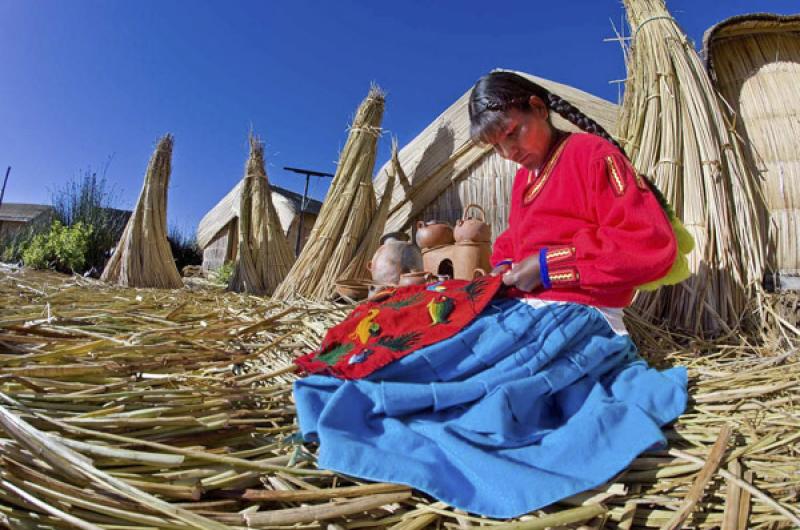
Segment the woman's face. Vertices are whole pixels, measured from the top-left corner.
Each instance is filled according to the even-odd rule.
[[[536,96],[532,96],[530,102],[530,109],[524,110],[510,109],[507,113],[507,123],[498,136],[492,143],[497,153],[504,158],[516,162],[530,170],[535,171],[541,166],[549,150],[553,135],[553,129],[548,120],[549,112],[542,100]]]

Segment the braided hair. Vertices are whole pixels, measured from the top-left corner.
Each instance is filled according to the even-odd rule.
[[[627,157],[622,147],[601,125],[578,109],[568,101],[527,78],[509,71],[495,71],[480,78],[471,92],[468,108],[471,126],[470,135],[476,143],[488,143],[500,133],[507,128],[509,118],[508,111],[514,109],[524,111],[530,107],[530,96],[538,96],[547,107],[581,130],[601,137],[617,147],[623,155]],[[664,210],[671,214],[672,210],[662,193],[651,180],[642,175]]]

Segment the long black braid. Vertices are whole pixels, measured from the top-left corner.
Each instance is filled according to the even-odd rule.
[[[628,158],[622,146],[599,124],[570,103],[556,94],[548,93],[547,105],[552,110],[556,112],[565,119],[585,132],[591,133],[600,136],[611,143],[618,148],[623,155]],[[673,217],[674,213],[671,206],[659,188],[647,176],[640,174],[639,177],[645,181],[657,199],[662,208]]]
[[[549,91],[540,85],[516,73],[504,71],[495,71],[481,78],[476,84],[470,96],[469,109],[471,124],[471,136],[476,142],[485,143],[505,127],[507,116],[506,111],[513,109],[526,110],[529,106],[530,96],[535,95],[544,101],[547,107],[581,130],[601,137],[613,144],[627,159],[627,155],[621,145],[598,123],[562,97]],[[658,187],[647,176],[639,175],[645,180],[661,206],[669,215],[674,215],[672,208]]]

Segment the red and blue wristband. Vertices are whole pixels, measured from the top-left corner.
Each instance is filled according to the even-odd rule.
[[[542,286],[546,289],[552,288],[552,284],[549,277],[549,270],[547,258],[548,249],[545,247],[540,250],[539,255],[540,274],[541,282]]]

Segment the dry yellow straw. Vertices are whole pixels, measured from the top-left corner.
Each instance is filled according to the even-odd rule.
[[[360,243],[353,259],[337,281],[350,280],[369,279],[370,275],[367,265],[372,258],[376,251],[388,217],[391,200],[391,196],[396,177],[403,172],[399,165],[397,143],[395,138],[392,148],[392,171],[388,176],[384,190],[376,213],[367,232]]]
[[[633,34],[627,56],[628,78],[619,125],[619,137],[635,167],[658,185],[696,240],[695,251],[689,256],[692,277],[680,285],[638,297],[637,308],[649,318],[695,335],[714,336],[739,328],[746,320],[750,300],[756,293],[764,271],[764,229],[760,218],[763,208],[754,179],[743,159],[740,147],[730,129],[721,102],[696,51],[670,15],[662,0],[624,0]]]
[[[150,160],[145,176],[144,185],[133,213],[127,224],[114,253],[104,269],[101,280],[120,285],[134,287],[178,288],[183,285],[175,264],[167,237],[167,196],[171,165],[171,157],[173,145],[173,137],[168,134],[160,140],[155,151]]]
[[[355,257],[359,246],[369,229],[376,209],[376,203],[372,181],[378,139],[385,101],[384,93],[374,85],[359,107],[351,127],[347,142],[341,154],[334,179],[306,244],[287,277],[276,290],[275,297],[285,299],[299,296],[311,299],[325,299],[334,295],[334,284]]]
[[[228,285],[229,290],[259,295],[271,294],[290,270],[294,257],[287,239],[283,232],[277,212],[272,201],[268,180],[265,169],[263,143],[251,134],[249,141],[250,145],[250,155],[246,164],[241,193],[239,215],[238,252],[233,274]]]

